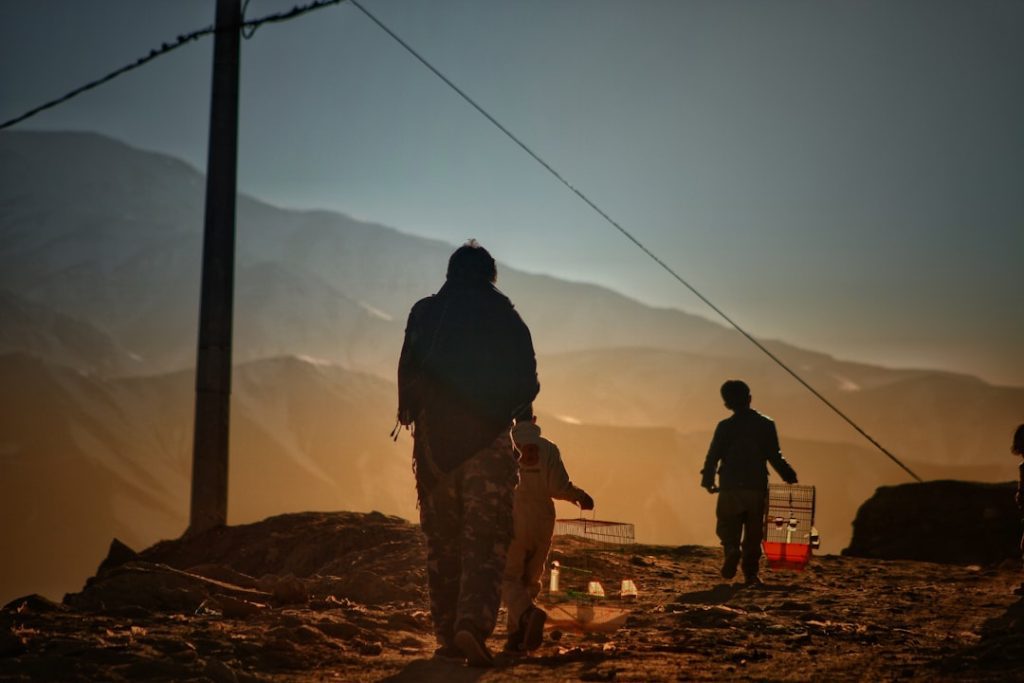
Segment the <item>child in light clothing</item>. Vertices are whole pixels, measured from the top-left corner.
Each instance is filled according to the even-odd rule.
[[[517,418],[512,433],[514,442],[520,453],[520,482],[515,496],[513,540],[509,548],[503,583],[503,598],[508,610],[508,641],[504,650],[511,653],[535,650],[541,643],[547,614],[533,603],[542,588],[542,576],[546,565],[555,523],[555,509],[552,498],[578,504],[584,510],[593,510],[594,502],[591,496],[571,482],[556,445],[542,436],[531,407]]]

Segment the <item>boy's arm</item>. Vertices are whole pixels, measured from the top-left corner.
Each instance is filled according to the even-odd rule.
[[[795,471],[781,453],[776,428],[773,421],[769,425],[768,461],[783,480],[788,484],[793,484],[797,483],[797,475]]]
[[[555,445],[551,444],[550,458],[548,465],[548,483],[549,495],[554,499],[580,504],[582,509],[593,509],[593,499],[582,489],[572,483],[561,458],[559,450]]]
[[[719,423],[713,436],[701,473],[702,477],[701,486],[713,494],[717,489],[715,482],[715,478],[717,473],[718,464],[722,457],[724,449],[724,440],[722,423]]]

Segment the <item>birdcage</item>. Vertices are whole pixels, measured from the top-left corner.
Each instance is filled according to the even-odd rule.
[[[816,495],[814,486],[781,484],[769,484],[765,510],[763,548],[769,569],[782,569],[803,570],[820,541],[814,522]]]
[[[553,561],[549,567],[549,583],[544,602],[544,608],[548,613],[548,627],[585,632],[610,632],[622,627],[630,611],[628,605],[635,601],[638,593],[636,584],[631,575],[622,573],[622,562],[615,568],[601,561],[600,554],[608,552],[608,548],[587,547],[575,549],[575,560],[568,563]],[[634,524],[601,520],[579,518],[556,520],[555,535],[570,536],[620,547],[612,553],[625,553],[625,546],[635,543]]]
[[[618,522],[579,518],[577,519],[556,519],[554,534],[576,536],[597,541],[622,545],[635,543],[635,529],[633,524]]]

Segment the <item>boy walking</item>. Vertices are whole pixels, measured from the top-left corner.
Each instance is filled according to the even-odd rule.
[[[508,553],[502,591],[508,611],[508,639],[505,652],[516,653],[536,650],[542,642],[546,613],[533,603],[542,588],[541,580],[546,565],[555,523],[555,510],[552,498],[579,504],[582,510],[593,510],[594,502],[591,496],[571,482],[556,445],[543,437],[530,408],[517,418],[512,434],[515,445],[520,452],[520,480],[514,503],[513,537]]]
[[[711,493],[719,493],[716,509],[717,524],[716,531],[725,550],[721,576],[732,580],[741,561],[746,584],[755,585],[760,583],[758,576],[768,475],[766,463],[770,463],[787,484],[797,483],[797,474],[781,454],[774,421],[752,409],[750,388],[741,380],[729,380],[723,384],[720,391],[726,407],[733,411],[733,415],[718,424],[703,467],[701,485]],[[714,484],[717,472],[719,485]]]

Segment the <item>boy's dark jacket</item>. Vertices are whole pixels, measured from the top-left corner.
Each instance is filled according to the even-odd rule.
[[[719,488],[723,490],[735,490],[740,489],[767,490],[768,477],[767,462],[771,464],[786,483],[796,483],[797,474],[781,454],[774,421],[752,409],[746,407],[718,424],[702,471],[702,486],[709,488],[714,486],[716,471],[719,478]]]

